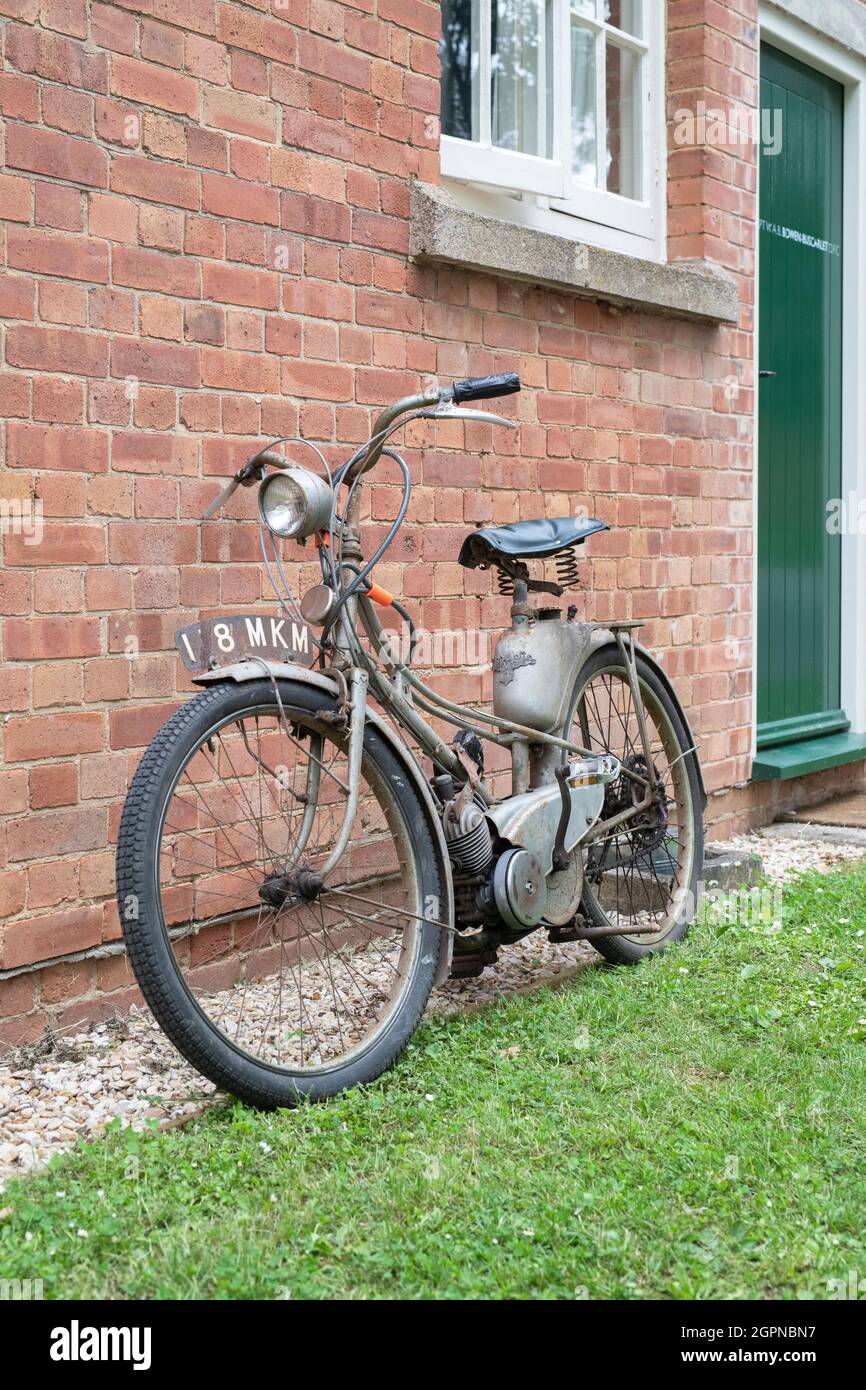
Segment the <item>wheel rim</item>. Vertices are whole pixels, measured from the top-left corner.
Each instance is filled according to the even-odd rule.
[[[286,708],[284,721],[275,706],[259,705],[217,719],[184,757],[162,807],[155,870],[162,927],[178,973],[192,1002],[223,1041],[245,1058],[281,1073],[303,1076],[328,1074],[367,1053],[394,1024],[418,959],[424,911],[416,863],[406,824],[385,778],[368,753],[363,759],[360,798],[345,850],[322,884],[320,872],[342,826],[348,793],[345,737],[314,712]]]
[[[601,840],[591,841],[584,851],[585,896],[606,926],[656,926],[654,932],[626,933],[617,938],[641,946],[657,946],[688,913],[695,849],[693,802],[683,748],[661,700],[644,680],[638,681],[645,714],[650,757],[664,796],[640,817],[631,817]],[[575,699],[572,737],[593,752],[609,751],[641,775],[646,775],[646,760],[627,674],[623,667],[613,664],[595,671]],[[627,807],[629,798],[638,795],[634,783],[624,777],[607,789],[602,819]]]

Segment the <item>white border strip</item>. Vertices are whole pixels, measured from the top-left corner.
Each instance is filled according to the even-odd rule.
[[[777,2],[760,4],[760,38],[840,82],[844,86],[843,321],[842,370],[842,497],[852,493],[866,499],[866,262],[866,57],[827,39],[828,30],[844,36],[851,26],[851,0],[821,0],[820,13],[821,32],[781,11]],[[841,696],[853,732],[866,732],[866,537],[853,534],[842,537]],[[759,287],[756,279],[754,513],[753,756],[757,711],[758,534],[757,526],[758,400]],[[863,11],[859,33],[866,56],[866,5],[857,0],[858,9]]]

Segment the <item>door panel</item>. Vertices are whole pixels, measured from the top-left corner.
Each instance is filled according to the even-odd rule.
[[[760,290],[759,319],[760,369],[771,374],[759,380],[758,525],[758,748],[832,732],[849,726],[840,704],[841,536],[827,532],[827,501],[842,496],[841,424],[843,91],[842,86],[765,44],[761,51],[761,110],[781,113],[781,150],[775,155],[762,148],[760,170]]]

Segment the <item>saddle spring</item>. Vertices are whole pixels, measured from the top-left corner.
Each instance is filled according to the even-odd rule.
[[[576,548],[572,546],[560,552],[555,557],[557,580],[558,584],[564,589],[577,587],[579,583],[578,560]]]

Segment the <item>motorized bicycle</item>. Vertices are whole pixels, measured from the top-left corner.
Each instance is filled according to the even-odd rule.
[[[423,681],[413,666],[414,632],[407,609],[377,586],[373,570],[396,537],[410,501],[410,469],[387,441],[411,420],[468,420],[515,425],[468,403],[520,390],[519,378],[510,374],[433,387],[383,410],[371,438],[335,473],[315,445],[315,469],[286,459],[277,441],[250,459],[206,512],[212,517],[239,485],[258,485],[261,551],[281,606],[280,616],[215,619],[183,629],[177,646],[203,689],[170,718],[145,751],[128,793],[118,836],[117,885],[123,931],[136,978],[155,1017],[182,1054],[217,1085],[260,1107],[288,1105],[372,1080],[392,1064],[415,1031],[436,982],[480,971],[498,950],[542,929],[555,941],[588,940],[611,962],[635,963],[686,934],[694,913],[706,798],[693,737],[669,678],[636,639],[632,623],[591,624],[554,605],[576,578],[577,548],[606,524],[583,518],[546,518],[473,531],[459,552],[460,565],[492,570],[511,601],[511,628],[500,637],[492,664],[492,708],[462,706]],[[361,552],[361,487],[383,455],[395,466],[403,488],[396,516],[368,561]],[[290,588],[279,540],[314,541],[322,578],[297,602]],[[392,606],[413,633],[407,650],[396,649],[378,613]],[[507,751],[511,776],[485,771],[485,751],[494,744]]]

